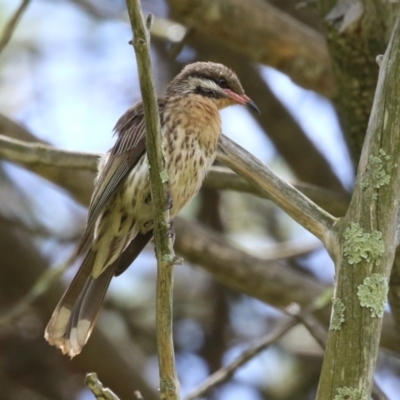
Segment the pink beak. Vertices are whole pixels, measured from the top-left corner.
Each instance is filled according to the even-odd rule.
[[[256,104],[246,95],[245,94],[241,95],[238,94],[229,89],[224,89],[224,90],[231,99],[239,104],[244,105],[250,109],[259,113],[260,115],[260,111]]]

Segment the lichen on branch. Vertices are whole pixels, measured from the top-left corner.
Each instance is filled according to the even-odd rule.
[[[387,279],[383,274],[375,273],[372,276],[365,278],[362,284],[358,286],[357,295],[360,301],[361,306],[369,308],[371,312],[372,317],[377,317],[382,318],[384,314],[384,311],[389,287]]]
[[[349,264],[356,264],[364,260],[375,263],[379,265],[381,261],[381,257],[385,250],[385,245],[382,239],[382,232],[378,231],[374,231],[366,234],[358,223],[351,222],[350,226],[343,232],[344,242],[344,254],[347,258]]]
[[[336,298],[332,299],[332,306],[333,308],[331,321],[329,329],[332,330],[340,330],[342,324],[345,320],[344,313],[346,307],[343,302],[340,298]]]

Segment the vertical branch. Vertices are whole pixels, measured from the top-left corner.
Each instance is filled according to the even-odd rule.
[[[155,242],[158,268],[157,283],[157,308],[156,313],[158,354],[160,370],[160,399],[171,400],[179,399],[179,384],[176,373],[172,332],[172,301],[173,279],[173,266],[176,260],[169,233],[170,225],[169,211],[164,211],[166,207],[169,193],[168,178],[162,151],[162,144],[159,113],[152,74],[150,54],[150,42],[149,27],[151,23],[150,17],[145,26],[139,0],[126,0],[134,37],[133,42],[138,66],[140,85],[143,102],[146,127],[147,156],[149,161],[149,170],[154,221],[154,238]]]
[[[347,214],[334,228],[340,244],[335,258],[337,269],[331,324],[316,400],[325,400],[353,398],[362,400],[370,397],[378,351],[389,280],[398,241],[398,226],[400,187],[400,166],[398,159],[400,152],[400,86],[398,77],[400,73],[400,14],[389,44],[380,66],[380,72],[372,110],[357,175],[357,179],[352,198]]]

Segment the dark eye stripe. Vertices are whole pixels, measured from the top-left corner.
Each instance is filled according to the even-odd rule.
[[[197,86],[194,91],[194,93],[201,95],[205,97],[212,98],[221,98],[225,97],[224,95],[218,92],[208,88],[205,88],[201,86]]]

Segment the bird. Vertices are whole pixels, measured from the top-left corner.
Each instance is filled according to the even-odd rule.
[[[94,182],[94,189],[89,206],[86,224],[76,256],[84,256],[81,266],[56,307],[45,330],[45,339],[71,358],[79,354],[90,337],[111,279],[125,271],[153,237],[153,227],[150,186],[148,171],[149,166],[146,150],[146,133],[143,103],[139,101],[117,121],[114,132],[117,138],[113,147],[99,159],[98,172]],[[160,120],[163,151],[168,176],[171,199],[170,214],[171,219],[197,194],[208,170],[215,160],[221,129],[220,110],[233,105],[242,105],[259,112],[254,102],[246,95],[236,74],[229,68],[222,64],[210,62],[195,62],[185,66],[166,88],[165,95],[157,98]]]

